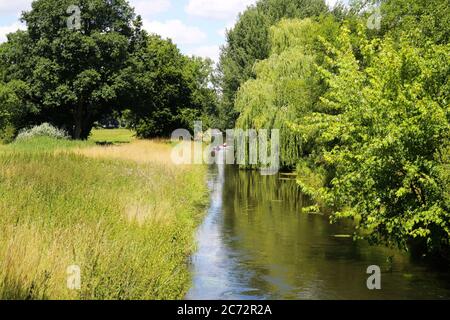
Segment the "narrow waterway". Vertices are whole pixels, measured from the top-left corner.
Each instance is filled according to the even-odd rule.
[[[192,257],[193,286],[187,295],[187,299],[370,299],[450,299],[450,278],[447,270],[438,271],[424,264],[412,262],[410,258],[399,252],[380,247],[372,247],[362,241],[356,242],[345,236],[352,233],[351,227],[343,223],[331,225],[325,215],[308,215],[300,213],[302,206],[309,205],[307,198],[302,195],[294,181],[278,176],[262,176],[257,172],[241,171],[232,166],[212,166],[209,175],[209,185],[211,192],[210,208],[204,222],[198,232],[198,252]],[[381,290],[370,291],[367,287],[367,267],[377,264],[382,269]]]

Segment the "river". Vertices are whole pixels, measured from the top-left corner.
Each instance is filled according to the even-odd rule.
[[[257,172],[239,170],[233,166],[211,166],[208,179],[211,194],[210,206],[206,217],[197,234],[198,251],[192,258],[193,285],[186,299],[216,299],[220,300],[237,299],[443,299],[450,299],[450,278],[448,270],[438,270],[424,263],[417,262],[400,252],[382,247],[373,247],[362,241],[356,241],[344,235],[352,235],[352,227],[346,223],[330,224],[327,215],[301,214],[301,207],[310,205],[308,198],[302,195],[294,181],[280,176],[262,176]],[[367,268],[374,264],[381,268],[381,290],[369,290],[366,283],[368,278]]]

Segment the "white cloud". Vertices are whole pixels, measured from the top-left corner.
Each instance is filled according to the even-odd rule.
[[[144,17],[146,16],[150,16],[165,12],[170,9],[171,5],[172,5],[171,0],[129,0],[131,6],[135,7],[137,13]],[[0,0],[0,15],[5,15],[9,14],[20,15],[22,11],[25,11],[31,9],[31,4],[33,0]]]
[[[171,8],[172,4],[170,0],[131,0],[130,3],[135,9],[136,14],[140,15],[143,17],[147,17],[159,14],[165,12]]]
[[[229,20],[235,18],[239,12],[245,10],[247,6],[256,3],[256,0],[190,0],[185,9],[187,14],[200,17],[224,20]]]
[[[20,30],[24,30],[26,27],[22,24],[18,22],[14,22],[14,23],[8,26],[0,26],[0,43],[7,41],[7,34],[14,32],[15,32],[20,29]]]
[[[0,15],[13,14],[19,16],[23,10],[24,11],[29,10],[31,7],[32,0],[0,0]]]
[[[205,58],[209,58],[216,62],[220,61],[219,60],[220,52],[220,46],[216,45],[213,45],[209,46],[201,46],[190,49],[192,50],[187,50],[187,54],[189,55],[193,55]]]
[[[160,35],[163,37],[171,38],[173,42],[179,45],[189,45],[198,44],[203,42],[207,39],[207,35],[199,28],[194,26],[190,26],[185,24],[180,20],[168,20],[164,22],[156,21],[144,21],[144,29],[151,33],[155,33]]]

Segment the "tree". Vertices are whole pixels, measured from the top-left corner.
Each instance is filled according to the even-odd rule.
[[[414,39],[416,45],[430,40],[437,44],[445,44],[449,42],[450,38],[450,2],[446,0],[429,0],[425,1],[419,0],[384,0],[381,2],[382,22],[382,32],[391,36],[397,39],[403,35],[407,34],[409,38]]]
[[[214,67],[214,63],[210,58],[192,57],[188,61],[186,73],[189,87],[190,86],[192,109],[197,110],[185,118],[184,122],[188,124],[187,128],[193,129],[193,122],[196,120],[201,120],[205,128],[218,128],[218,90],[217,81]],[[195,120],[193,117],[195,114]]]
[[[318,126],[320,133],[316,140],[317,150],[316,156],[321,158],[322,166],[332,178],[321,192],[328,204],[340,209],[336,218],[353,217],[358,223],[359,233],[374,243],[386,243],[404,248],[411,248],[421,253],[448,254],[450,243],[450,206],[449,189],[450,163],[448,157],[450,142],[449,100],[450,46],[429,43],[422,47],[416,47],[411,39],[401,37],[399,43],[389,38],[368,40],[359,32],[359,50],[353,50],[348,28],[343,28],[340,38],[340,47],[330,46],[330,66],[321,70],[329,88],[322,98],[323,112],[315,116],[326,121],[326,126]],[[363,57],[358,60],[353,51],[359,51]]]
[[[240,15],[238,21],[234,27],[227,32],[226,44],[222,49],[219,68],[221,74],[222,100],[220,106],[220,116],[222,124],[222,129],[230,128],[234,127],[235,122],[239,114],[234,107],[234,103],[238,89],[247,80],[256,77],[253,68],[255,62],[263,60],[269,57],[270,52],[269,29],[283,18],[298,18],[317,17],[329,11],[324,0],[261,0],[254,6],[249,7],[244,13]]]
[[[125,0],[106,1],[100,0],[38,0],[33,2],[31,11],[23,13],[22,19],[27,25],[27,32],[18,32],[9,36],[8,41],[1,53],[1,59],[5,68],[4,81],[9,82],[15,80],[24,82],[29,89],[23,97],[23,103],[30,106],[31,112],[27,119],[27,125],[50,122],[69,131],[74,139],[87,139],[94,122],[114,109],[123,107],[116,104],[119,94],[127,90],[128,84],[121,81],[119,75],[129,57],[142,43],[143,34],[140,29],[140,20],[135,18],[134,11]],[[74,5],[79,6],[81,17],[81,28],[69,29],[67,21],[71,13],[67,13],[68,8]]]
[[[28,91],[27,85],[21,81],[14,80],[8,83],[4,83],[0,82],[0,142],[11,142],[17,132],[16,128],[19,127],[27,110],[26,106],[22,105],[22,98]]]
[[[209,87],[212,64],[211,60],[206,60],[196,57],[191,58],[184,56],[170,40],[166,40],[156,35],[150,35],[146,47],[142,48],[132,56],[119,78],[121,82],[130,84],[133,90],[128,90],[125,96],[125,103],[129,103],[130,112],[128,116],[130,124],[136,131],[138,136],[143,138],[162,137],[168,137],[175,130],[179,128],[192,128],[194,120],[205,120],[206,124],[210,123],[210,118],[205,118],[207,114],[215,114],[216,98],[215,91]]]
[[[253,67],[256,76],[242,84],[237,94],[235,105],[239,113],[237,124],[238,128],[268,129],[277,128],[281,130],[281,161],[284,166],[297,168],[297,180],[302,190],[314,198],[318,205],[308,209],[317,209],[319,204],[326,205],[336,211],[332,219],[353,218],[357,227],[356,236],[364,238],[375,244],[384,243],[423,254],[448,256],[450,249],[450,138],[449,77],[450,47],[448,43],[441,43],[431,36],[419,41],[409,32],[375,33],[365,27],[365,19],[352,18],[341,27],[331,18],[297,20],[283,20],[270,29],[270,56]]]
[[[239,114],[235,127],[246,129],[280,129],[280,155],[281,165],[286,168],[295,168],[299,160],[309,149],[307,135],[299,135],[291,129],[291,123],[297,123],[299,118],[312,111],[324,89],[320,82],[320,78],[315,66],[323,57],[325,53],[320,54],[319,37],[333,39],[338,29],[338,25],[331,16],[317,22],[310,19],[299,20],[295,19],[282,21],[271,28],[269,34],[271,50],[271,54],[269,58],[255,64],[254,69],[256,77],[242,84],[237,94],[235,107]]]

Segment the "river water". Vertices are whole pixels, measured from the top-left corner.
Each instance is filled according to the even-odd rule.
[[[301,207],[310,205],[307,198],[301,194],[295,182],[282,176],[262,176],[257,172],[243,171],[231,166],[211,166],[208,179],[211,193],[210,206],[206,217],[198,232],[198,251],[192,258],[193,285],[186,298],[191,299],[363,299],[450,299],[450,278],[448,270],[437,270],[423,263],[414,262],[403,253],[381,247],[372,247],[363,241],[356,241],[344,236],[352,234],[352,227],[343,223],[331,225],[326,215],[301,214]],[[381,267],[381,290],[369,290],[366,283],[368,278],[367,269],[371,264]]]

